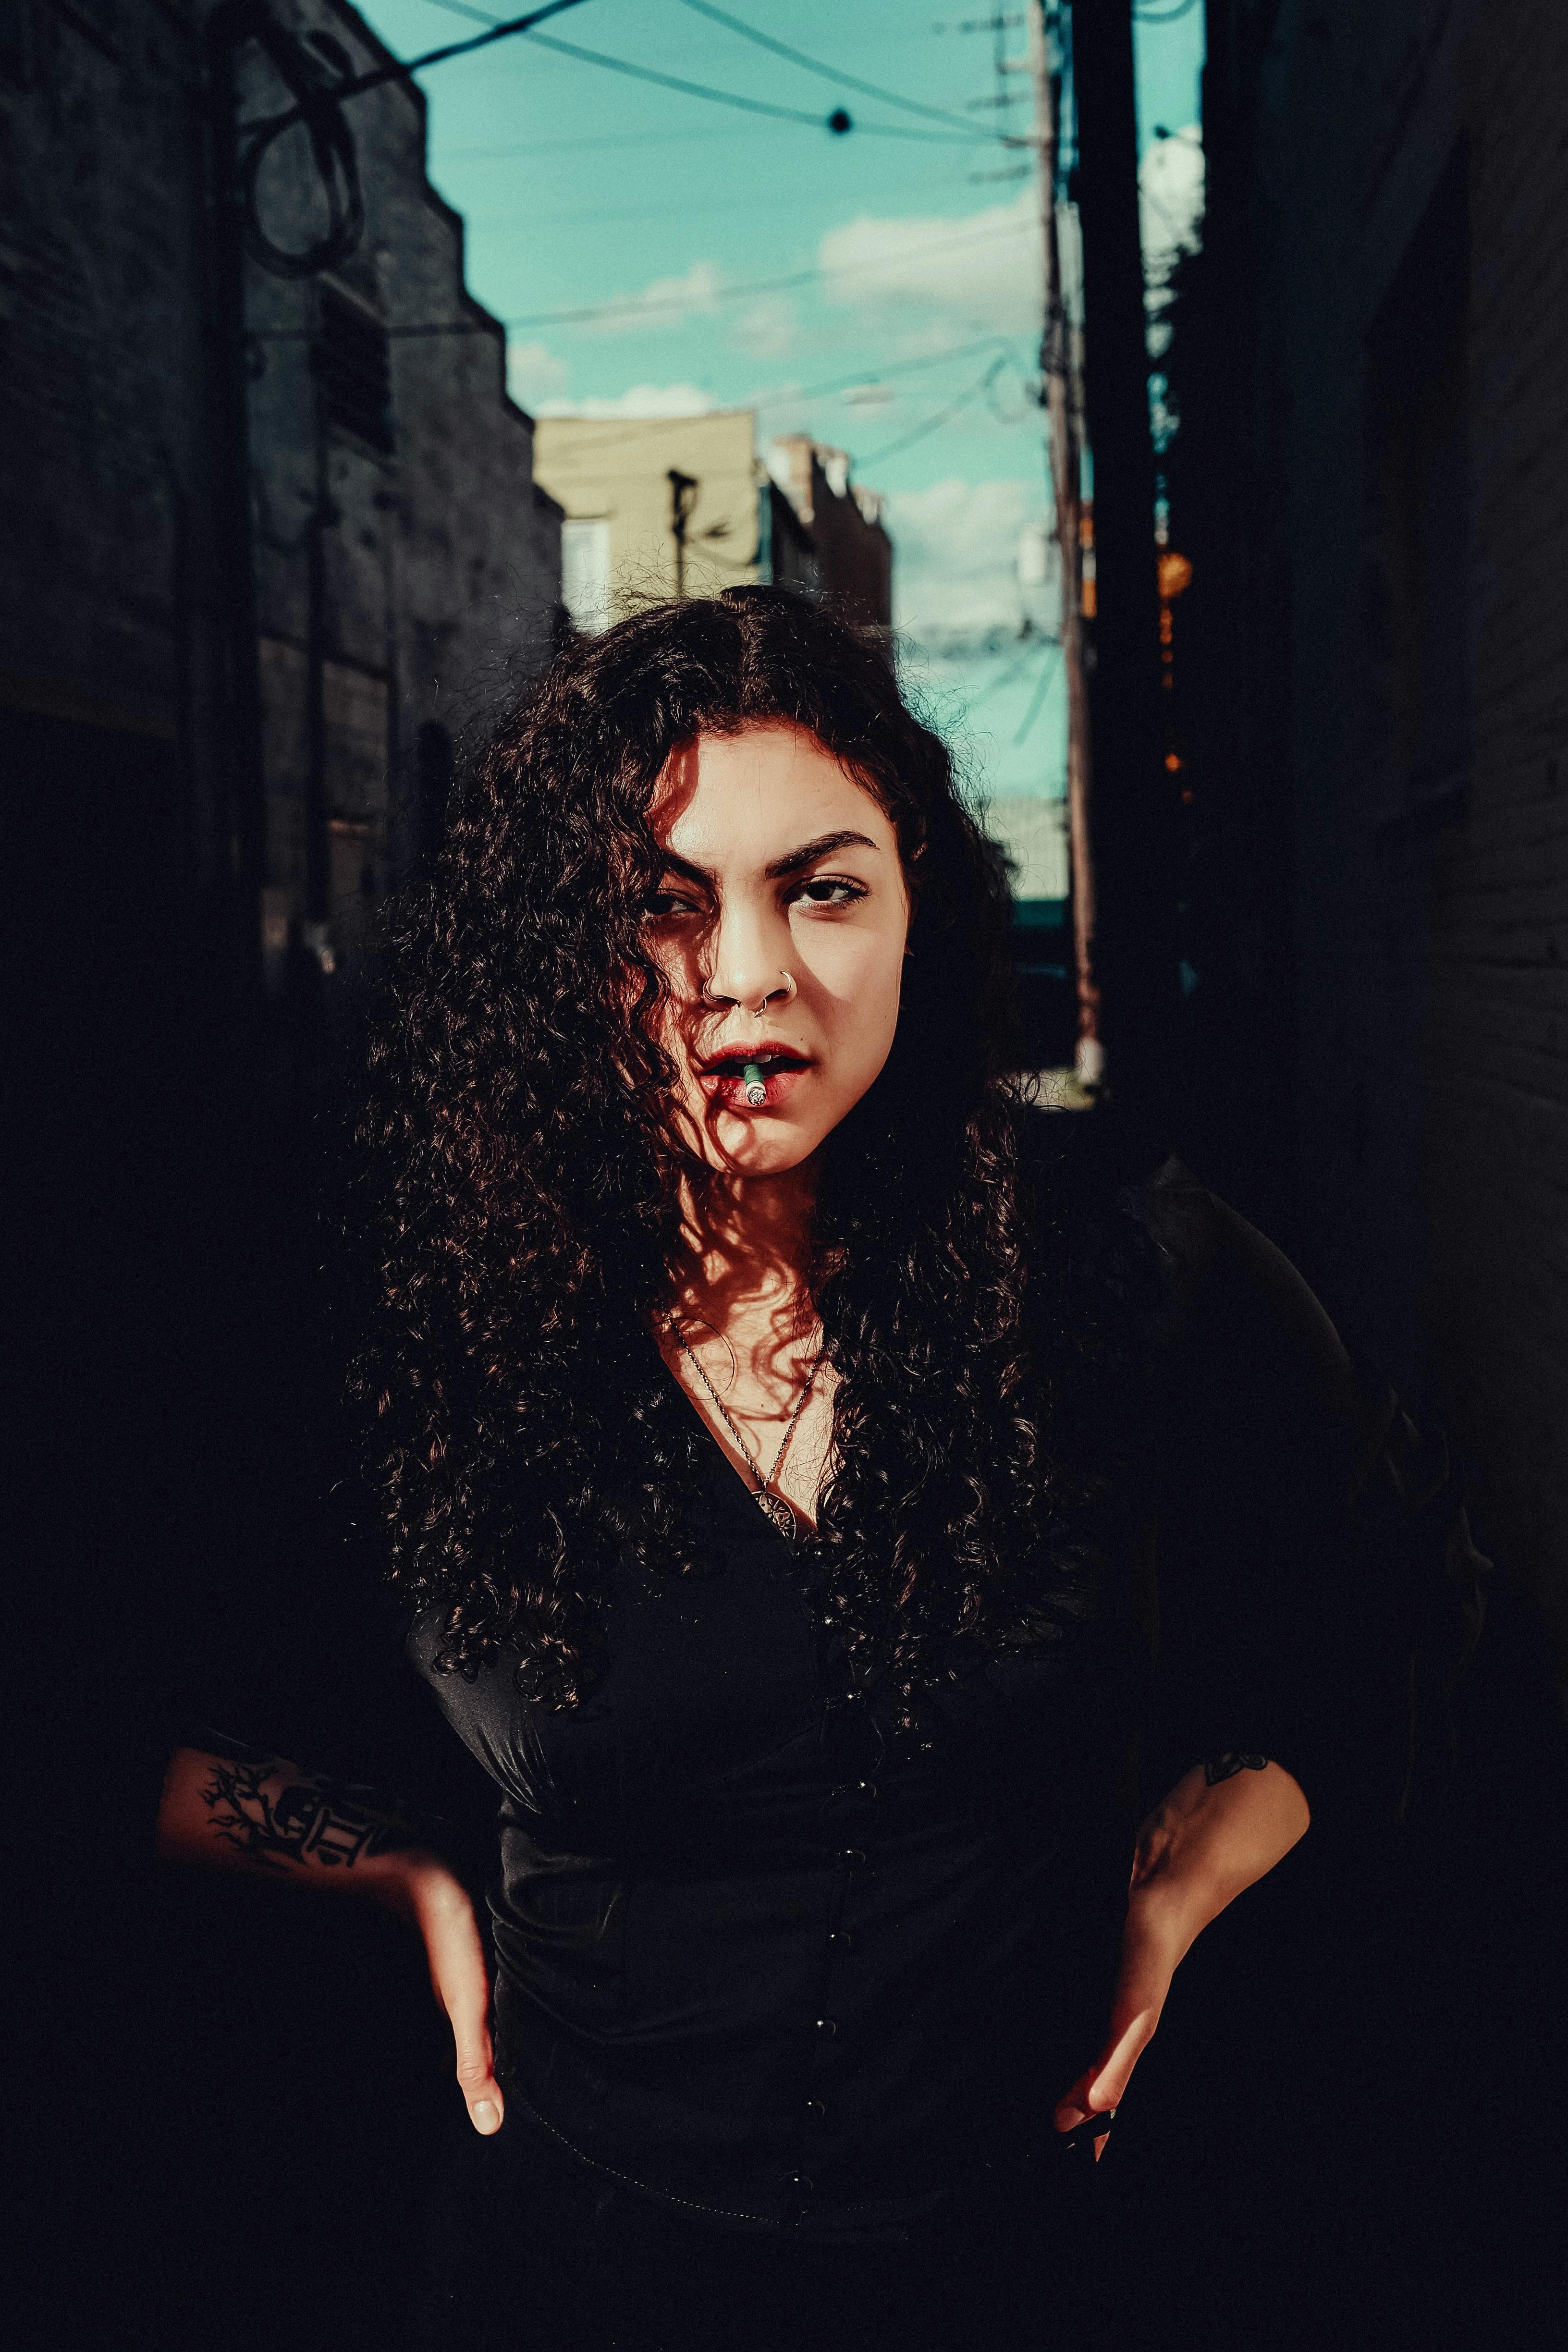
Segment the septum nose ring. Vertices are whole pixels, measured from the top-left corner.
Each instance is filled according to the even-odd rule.
[[[778,971],[784,984],[783,992],[773,989],[766,991],[755,1004],[740,1006],[755,1019],[763,1018],[770,1003],[775,995],[783,993],[785,1003],[792,1002],[798,993],[797,984],[793,975],[782,966]],[[715,1008],[725,1002],[739,1003],[735,998],[727,999],[713,992],[711,980],[704,980],[700,992],[702,1003]]]

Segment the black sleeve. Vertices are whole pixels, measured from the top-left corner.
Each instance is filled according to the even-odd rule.
[[[1153,1375],[1151,1436],[1155,1482],[1159,1647],[1155,1678],[1155,1742],[1172,1776],[1222,1752],[1268,1755],[1296,1775],[1313,1805],[1403,1810],[1415,1761],[1413,1695],[1443,1683],[1464,1659],[1478,1634],[1484,1560],[1475,1551],[1444,1445],[1421,1436],[1383,1381],[1350,1357],[1319,1301],[1289,1262],[1252,1226],[1173,1162],[1128,1202],[1153,1237],[1168,1269],[1168,1308]]]
[[[382,1579],[369,1541],[337,1512],[325,1509],[310,1515],[288,1540],[237,1526],[208,1536],[212,1559],[200,1598],[165,1674],[159,1714],[163,1751],[185,1744],[215,1752],[280,1756],[320,1776],[356,1789],[400,1813],[466,1870],[482,1868],[492,1840],[497,1792],[447,1727],[405,1650],[403,1617]]]

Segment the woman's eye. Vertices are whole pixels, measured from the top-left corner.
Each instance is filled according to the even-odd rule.
[[[822,907],[840,907],[849,905],[865,897],[866,891],[864,887],[850,880],[834,877],[817,877],[802,885],[795,895],[795,902]]]
[[[643,908],[644,919],[654,921],[668,920],[700,911],[691,900],[675,894],[667,892],[654,892],[645,900]]]

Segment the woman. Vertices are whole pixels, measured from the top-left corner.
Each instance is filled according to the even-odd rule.
[[[399,956],[377,1133],[395,1173],[384,1253],[385,1335],[370,1370],[394,1578],[412,1606],[411,1657],[501,1793],[493,2039],[484,1944],[461,1879],[395,1814],[262,1752],[176,1754],[160,1821],[165,1852],[369,1892],[417,1924],[454,2034],[468,2131],[437,2198],[427,2335],[453,2345],[1034,2344],[1063,2228],[1194,1937],[1303,1836],[1319,1759],[1331,1759],[1349,1610],[1347,1509],[1387,1433],[1316,1303],[1269,1246],[1175,1168],[1128,1187],[1096,1120],[1049,1120],[1005,1076],[1006,888],[1001,859],[961,804],[942,746],[903,705],[881,650],[781,591],[748,589],[646,613],[563,652],[480,762]],[[1133,1837],[1134,1737],[1166,1791]]]

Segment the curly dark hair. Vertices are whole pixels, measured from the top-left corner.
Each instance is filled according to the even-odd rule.
[[[906,1720],[960,1646],[1007,1647],[1050,1639],[1091,1604],[1082,1516],[1108,1483],[1086,1440],[1094,1365],[1109,1359],[1102,1297],[1059,1156],[1029,1141],[1048,1125],[1010,1078],[1006,862],[963,804],[947,750],[902,699],[885,644],[787,592],[759,586],[652,608],[565,646],[503,721],[464,780],[433,879],[410,901],[395,940],[392,1008],[375,1045],[372,1135],[390,1171],[382,1262],[383,1330],[365,1364],[395,1583],[439,1624],[438,1664],[468,1672],[511,1642],[525,1693],[556,1707],[576,1704],[600,1665],[613,1563],[626,1554],[657,1575],[700,1564],[684,1509],[707,1440],[660,1360],[649,1328],[668,1300],[680,1183],[707,1181],[671,1118],[677,1070],[658,1039],[665,981],[644,944],[641,911],[663,866],[648,812],[670,752],[695,736],[782,721],[807,730],[870,793],[894,824],[913,899],[910,961],[888,1067],[829,1140],[816,1211],[814,1297],[836,1372],[833,1474],[802,1563],[863,1682],[890,1677]]]

